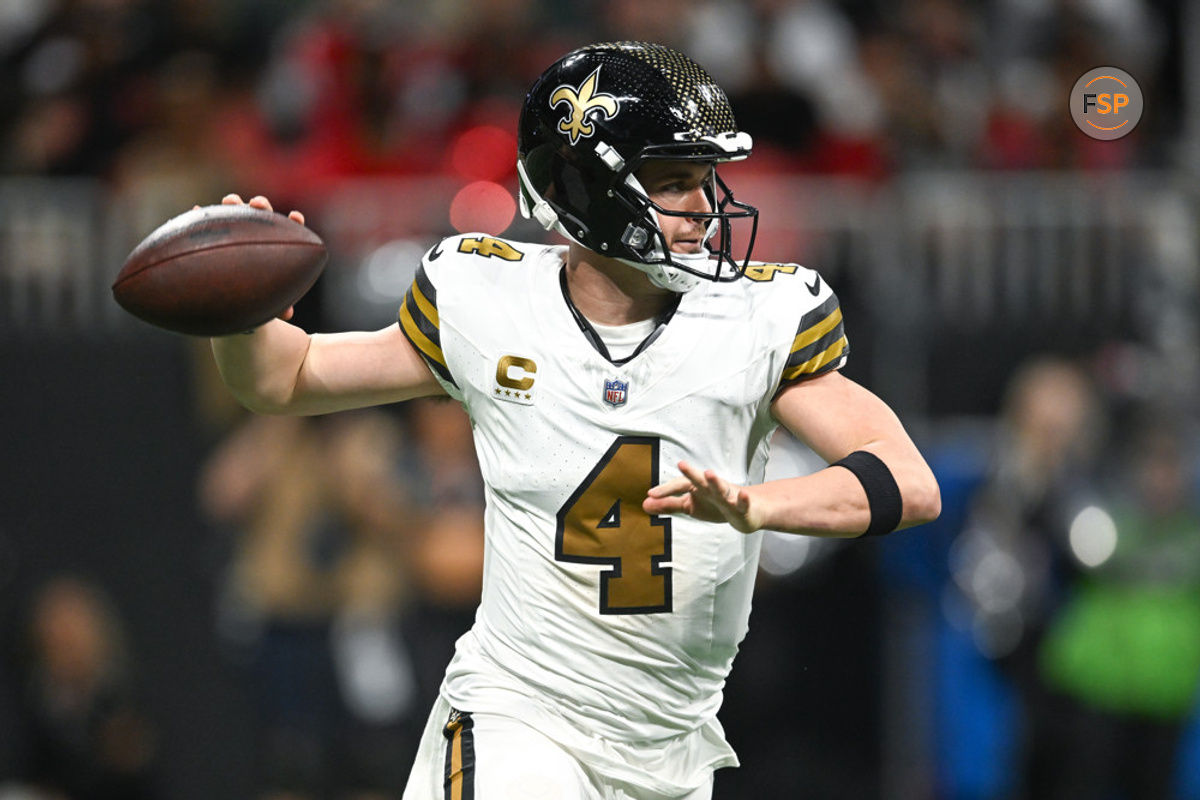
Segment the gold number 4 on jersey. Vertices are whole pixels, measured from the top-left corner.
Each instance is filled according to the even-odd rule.
[[[650,487],[658,483],[659,441],[656,437],[621,437],[617,439],[557,513],[556,560],[575,563],[609,565],[600,577],[599,610],[601,614],[633,614],[668,613],[672,611],[671,568],[660,566],[671,558],[671,522],[669,518],[653,516],[643,511],[642,504]]]
[[[462,253],[479,255],[485,257],[497,257],[509,261],[521,261],[525,255],[505,241],[490,237],[477,237],[475,238],[465,238],[459,241],[458,252]]]
[[[772,281],[777,273],[790,274],[795,274],[798,268],[796,264],[786,265],[763,264],[761,265],[753,265],[746,267],[744,274],[747,279],[761,282]]]

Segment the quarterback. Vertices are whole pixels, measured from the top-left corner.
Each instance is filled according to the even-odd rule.
[[[940,505],[937,482],[896,416],[880,399],[838,372],[850,352],[838,300],[820,274],[795,264],[750,261],[757,210],[733,198],[716,166],[751,155],[751,136],[737,129],[727,97],[702,68],[676,51],[654,44],[623,42],[584,47],[563,57],[538,78],[525,99],[517,143],[522,212],[566,239],[562,245],[530,244],[473,232],[444,239],[425,255],[392,327],[373,332],[311,335],[281,319],[248,334],[212,340],[225,383],[246,406],[259,412],[313,414],[444,393],[469,412],[486,489],[486,552],[482,599],[473,628],[459,640],[409,778],[405,800],[630,798],[703,800],[711,796],[714,770],[738,763],[716,718],[723,686],[748,622],[762,529],[840,537],[882,534],[937,517]],[[808,476],[763,483],[770,434],[781,423],[831,464]],[[744,252],[733,252],[734,229],[749,230]]]

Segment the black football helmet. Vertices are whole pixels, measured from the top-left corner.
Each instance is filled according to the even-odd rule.
[[[518,161],[521,213],[598,253],[618,259],[646,272],[656,285],[679,292],[691,290],[703,279],[726,281],[739,278],[748,263],[757,227],[757,209],[736,200],[713,169],[707,190],[711,211],[707,213],[672,211],[653,203],[635,175],[648,160],[667,159],[715,164],[747,158],[752,150],[751,136],[737,130],[727,95],[700,66],[686,56],[663,45],[635,42],[593,44],[570,52],[545,71],[528,92],[519,124]],[[699,254],[671,253],[657,219],[662,215],[709,219],[703,248]],[[732,219],[748,219],[749,237],[743,258],[735,259],[731,249]],[[709,242],[719,233],[715,249]]]

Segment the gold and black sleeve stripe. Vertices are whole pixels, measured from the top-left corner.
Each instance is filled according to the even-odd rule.
[[[457,386],[447,366],[440,340],[440,322],[437,307],[436,291],[421,265],[417,271],[413,282],[403,301],[399,313],[399,323],[405,335],[434,371],[447,382]]]
[[[474,800],[475,776],[475,760],[473,726],[472,714],[454,709],[442,731],[446,739],[444,774],[444,800]]]
[[[802,317],[783,372],[783,381],[788,382],[818,375],[838,367],[849,351],[848,341],[845,334],[841,310],[836,296],[831,295],[825,302]]]

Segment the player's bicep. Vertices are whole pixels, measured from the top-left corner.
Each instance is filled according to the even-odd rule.
[[[878,442],[897,440],[911,444],[898,417],[882,400],[865,388],[835,370],[787,385],[779,392],[771,406],[773,417],[827,461],[836,461],[854,450],[866,448]]]
[[[443,394],[443,390],[424,359],[401,330],[398,323],[377,331],[313,335],[296,386],[295,406],[298,413],[320,413],[400,401],[416,397]]]

